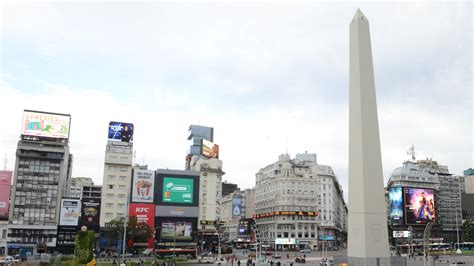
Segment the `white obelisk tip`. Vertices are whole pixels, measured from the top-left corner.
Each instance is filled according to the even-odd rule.
[[[367,19],[360,9],[357,9],[357,10],[353,18],[353,20],[367,20]]]

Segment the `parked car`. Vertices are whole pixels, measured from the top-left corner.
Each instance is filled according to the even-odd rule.
[[[281,255],[278,253],[273,253],[272,256],[272,258],[279,259],[281,259]]]
[[[7,256],[3,257],[1,260],[0,258],[0,263],[4,263],[9,264],[14,263],[18,263],[21,261],[18,259],[13,258],[15,257],[10,256]]]
[[[320,266],[334,266],[334,261],[331,259],[323,258],[321,262],[320,261]]]
[[[19,254],[13,256],[15,260],[16,259],[17,259],[23,262],[23,261],[27,261],[27,256],[25,255],[17,255]]]
[[[309,249],[304,249],[300,250],[300,253],[309,253],[312,251]]]

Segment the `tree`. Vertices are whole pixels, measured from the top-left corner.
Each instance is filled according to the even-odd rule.
[[[124,221],[126,220],[122,217],[120,218],[116,218],[107,223],[106,236],[108,240],[109,244],[117,244],[118,240],[121,240],[123,237]]]
[[[474,221],[472,220],[466,220],[463,225],[464,237],[464,242],[474,242]]]
[[[153,235],[153,229],[149,224],[142,222],[138,222],[137,217],[132,215],[129,219],[127,226],[127,234],[128,242],[131,244],[128,246],[133,246],[133,243],[143,243],[148,242],[148,241]]]
[[[95,245],[95,232],[90,230],[88,231],[82,231],[82,230],[77,233],[75,243],[75,258],[79,263],[84,264],[90,262],[93,258],[93,252]]]

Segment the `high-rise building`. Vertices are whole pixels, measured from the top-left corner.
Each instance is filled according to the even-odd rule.
[[[238,189],[233,192],[223,197],[221,207],[222,212],[221,219],[223,221],[224,225],[223,239],[228,241],[241,242],[248,242],[251,240],[248,238],[249,232],[241,229],[243,228],[240,225],[243,219],[252,219],[255,214],[255,189],[246,189],[242,190]]]
[[[131,184],[133,159],[133,137],[134,127],[132,123],[110,122],[109,127],[108,141],[106,146],[104,168],[104,172],[102,190],[102,195],[100,214],[100,226],[103,227],[107,223],[113,219],[124,217],[128,211],[126,208]]]
[[[66,184],[71,175],[72,167],[72,155],[69,150],[69,143],[70,115],[24,110],[21,135],[17,148],[14,177],[11,195],[10,222],[8,232],[9,254],[18,254],[20,249],[27,254],[34,254],[44,252],[49,248],[56,247],[57,228],[60,215],[61,200],[66,191]]]
[[[203,140],[206,140],[212,142],[214,141],[214,129],[211,127],[202,126],[198,125],[190,125],[188,132],[189,132],[188,140],[190,141],[190,147],[187,154],[186,158],[186,162],[185,169],[190,171],[191,167],[191,162],[193,155],[202,155],[202,150]]]
[[[236,184],[231,183],[224,181],[222,184],[222,197],[224,197],[232,193],[236,190],[238,189],[238,185]]]
[[[91,178],[87,177],[74,177],[69,180],[69,181],[67,185],[67,192],[65,196],[72,198],[81,198],[82,190],[83,186],[92,186],[93,182]]]
[[[474,194],[474,169],[470,168],[466,170],[465,170],[463,174],[464,174],[464,190],[466,194]]]
[[[420,213],[412,213],[410,205],[412,201],[423,200],[424,196],[430,204],[426,205],[434,210],[429,210],[432,219],[434,217],[435,223],[432,232],[432,237],[447,242],[456,241],[457,227],[461,228],[461,189],[460,178],[449,173],[448,167],[440,164],[432,159],[425,159],[427,160],[405,161],[402,166],[394,169],[388,181],[387,186],[388,192],[392,191],[399,190],[400,200],[400,204],[397,205],[400,210],[395,216],[394,205],[390,201],[387,205],[391,214],[390,221],[392,231],[408,231],[410,226],[412,230],[412,235],[414,239],[422,239],[424,228],[429,218],[418,217]],[[409,239],[391,239],[394,244],[399,244]]]
[[[307,248],[316,249],[321,248],[323,239],[326,246],[338,246],[343,245],[346,235],[346,230],[347,209],[344,201],[342,188],[331,167],[317,164],[316,154],[297,154],[293,160],[288,154],[280,155],[278,161],[263,168],[256,174],[255,197],[255,219],[263,243],[273,246],[278,249],[285,248],[295,249],[297,245],[301,248]]]

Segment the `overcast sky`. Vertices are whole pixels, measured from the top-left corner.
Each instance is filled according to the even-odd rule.
[[[291,155],[307,151],[318,154],[318,163],[332,166],[347,194],[348,164],[348,76],[349,24],[358,6],[370,21],[376,85],[384,176],[386,181],[392,170],[405,161],[407,148],[413,143],[419,158],[431,157],[448,167],[455,175],[474,165],[472,59],[472,4],[468,2],[446,3],[368,3],[364,4],[346,3],[225,3],[43,3],[39,4],[10,2],[2,6],[0,89],[0,152],[8,158],[8,168],[13,169],[23,109],[29,109],[72,114],[70,148],[74,155],[73,176],[89,176],[98,184],[102,183],[104,157],[109,120],[135,123],[134,148],[136,152],[136,162],[148,164],[152,168],[183,169],[188,146],[187,131],[190,123],[214,127],[215,142],[219,144],[226,180],[237,183],[242,188],[254,187],[256,173],[288,150]]]

